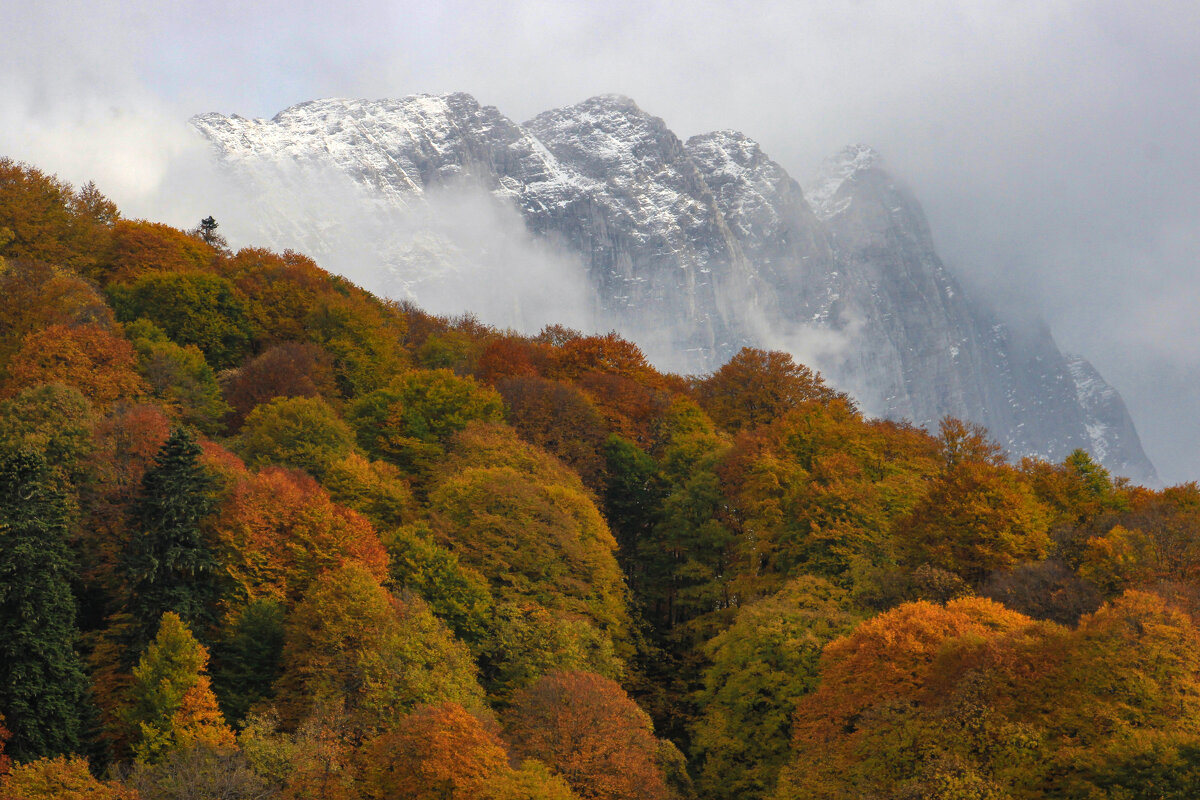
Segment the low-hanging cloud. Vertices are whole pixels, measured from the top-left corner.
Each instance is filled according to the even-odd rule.
[[[587,331],[595,327],[594,298],[581,259],[531,235],[513,201],[467,179],[409,195],[403,204],[385,200],[341,172],[323,165],[288,162],[258,168],[253,173],[234,171],[232,199],[219,211],[222,229],[234,245],[257,244],[309,253],[323,266],[385,297],[412,301],[429,312],[450,316],[471,313],[487,324],[531,334],[554,322]]]

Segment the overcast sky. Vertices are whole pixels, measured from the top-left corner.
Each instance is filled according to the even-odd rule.
[[[750,2],[473,2],[332,4],[285,2],[42,2],[0,7],[0,154],[29,161],[74,183],[93,178],[128,214],[190,225],[206,198],[185,180],[197,151],[185,119],[203,110],[268,117],[294,103],[325,96],[381,97],[465,90],[517,120],[607,91],[627,94],[683,137],[717,128],[736,128],[756,139],[803,184],[824,157],[850,141],[872,143],[923,202],[945,259],[972,285],[1007,306],[1044,314],[1064,350],[1083,353],[1126,398],[1149,455],[1168,483],[1200,478],[1200,36],[1200,4],[1193,0],[857,0]]]

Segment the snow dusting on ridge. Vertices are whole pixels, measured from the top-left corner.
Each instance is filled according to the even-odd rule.
[[[825,160],[817,176],[810,184],[806,197],[814,211],[821,219],[827,219],[842,212],[850,205],[852,198],[844,192],[839,195],[841,188],[848,180],[852,180],[860,172],[881,166],[881,157],[874,149],[862,143],[846,147],[835,156]]]

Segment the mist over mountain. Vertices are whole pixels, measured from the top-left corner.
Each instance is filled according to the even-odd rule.
[[[486,322],[530,330],[553,320],[591,329],[615,328],[638,343],[659,367],[684,372],[709,372],[746,344],[785,350],[822,371],[871,413],[929,426],[947,414],[984,424],[1011,453],[1060,460],[1077,447],[1086,448],[1114,472],[1150,482],[1157,480],[1119,395],[1081,356],[1064,356],[1042,322],[1004,323],[977,297],[970,297],[938,255],[921,206],[870,147],[855,144],[829,159],[805,190],[748,136],[725,130],[683,140],[625,96],[601,96],[538,115],[522,125],[463,93],[376,101],[323,100],[299,104],[266,121],[207,113],[192,120],[244,191],[265,243],[307,251],[331,268],[391,297],[410,297],[440,313],[477,312]]]

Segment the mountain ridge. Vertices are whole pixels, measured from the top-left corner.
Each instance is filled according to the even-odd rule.
[[[827,161],[807,192],[751,138],[737,131],[717,131],[680,140],[664,122],[622,95],[603,95],[537,115],[521,125],[463,92],[375,101],[330,99],[292,106],[268,121],[206,113],[192,119],[230,169],[254,176],[261,196],[300,190],[291,174],[297,164],[335,170],[365,188],[382,209],[403,210],[435,188],[468,179],[515,205],[531,235],[577,256],[593,293],[593,310],[600,327],[614,327],[642,345],[654,362],[691,373],[711,370],[746,344],[784,349],[819,368],[875,415],[910,419],[927,428],[948,414],[984,424],[1011,452],[1059,460],[1078,446],[1091,451],[1111,469],[1141,480],[1156,480],[1123,402],[1088,363],[1065,358],[1043,324],[1015,331],[967,293],[939,258],[923,211],[913,194],[885,170],[883,158],[867,145],[852,145]],[[304,227],[281,212],[279,226]],[[321,242],[297,241],[298,245],[321,253]],[[426,268],[408,263],[389,267],[393,272]]]

